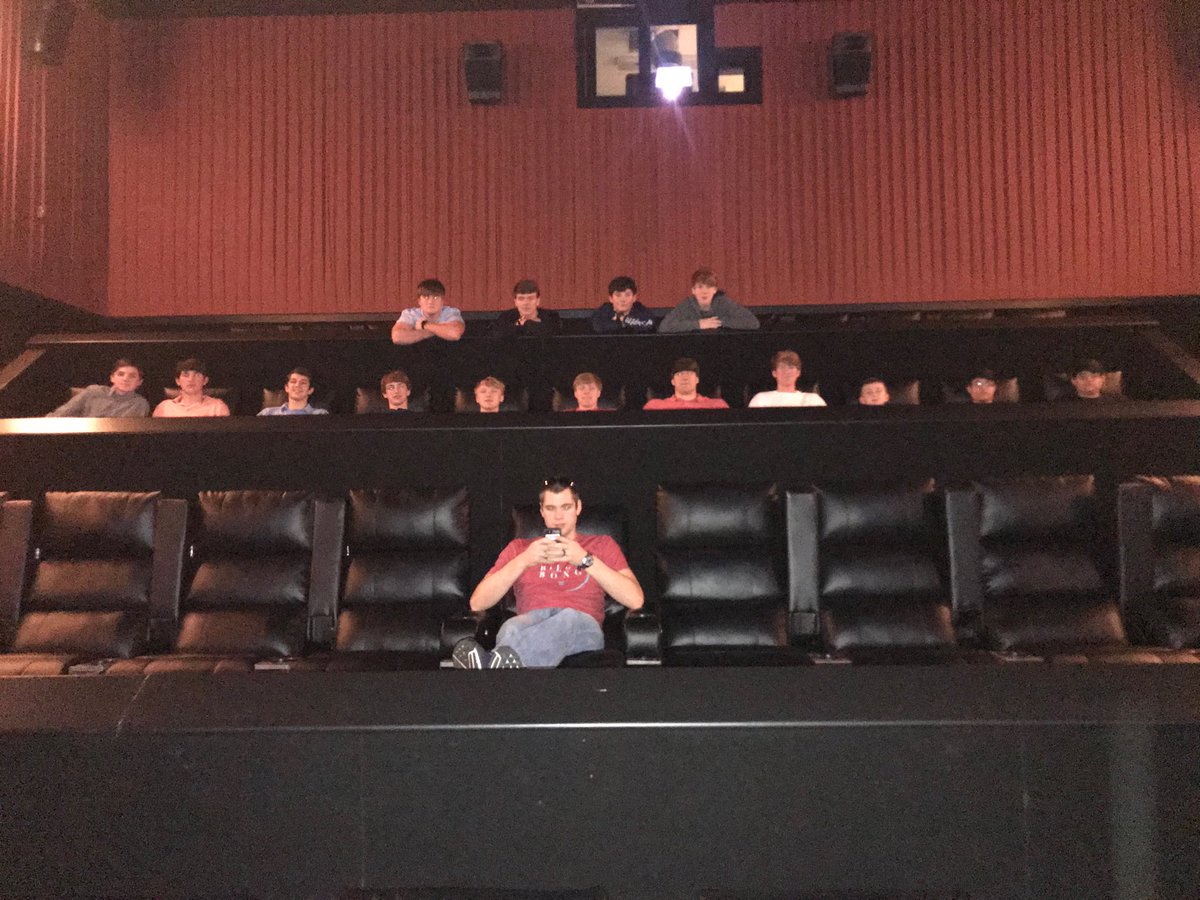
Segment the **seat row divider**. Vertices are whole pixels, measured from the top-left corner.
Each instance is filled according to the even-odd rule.
[[[156,503],[153,560],[149,601],[149,645],[153,648],[168,647],[173,642],[178,621],[189,504],[183,499],[164,499],[160,497]]]
[[[11,642],[19,621],[21,600],[26,572],[26,557],[31,536],[33,507],[33,502],[25,500],[8,500],[2,506],[3,526],[0,530],[0,639],[5,647]]]
[[[345,519],[345,499],[318,498],[315,502],[313,526],[313,542],[310,577],[308,638],[311,643],[322,645],[333,644]]]

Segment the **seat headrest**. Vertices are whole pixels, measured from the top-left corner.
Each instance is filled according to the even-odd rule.
[[[463,549],[469,544],[469,512],[468,493],[465,488],[419,490],[405,489],[351,490],[346,543],[354,550]]]
[[[1056,537],[1083,541],[1090,538],[1092,527],[1094,480],[1090,475],[1054,477],[1034,477],[976,482],[974,486],[981,500],[980,537],[986,539],[1020,539]]]
[[[660,546],[736,546],[757,544],[772,547],[779,536],[779,507],[777,486],[772,483],[753,485],[732,485],[660,486],[657,491],[658,542]]]
[[[937,513],[933,483],[930,479],[922,485],[907,488],[869,489],[817,488],[820,506],[820,535],[822,542],[896,542],[909,544],[926,540],[936,532]]]
[[[77,492],[47,492],[39,508],[38,544],[44,555],[62,556],[116,555],[120,554],[147,555],[153,553],[155,513],[160,493],[100,492],[81,491]]]
[[[202,491],[198,498],[200,518],[197,545],[204,555],[213,553],[244,556],[266,553],[282,553],[312,550],[314,493],[298,491]]]
[[[608,535],[625,551],[627,547],[626,540],[626,513],[623,507],[584,504],[583,510],[577,524],[577,531],[586,534]],[[545,526],[537,506],[530,504],[513,507],[511,513],[512,528],[511,537],[515,539],[533,539],[542,537]]]

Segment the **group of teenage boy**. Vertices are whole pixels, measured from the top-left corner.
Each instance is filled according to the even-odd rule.
[[[636,282],[629,276],[615,277],[608,286],[608,300],[593,313],[590,326],[598,333],[680,333],[718,329],[751,330],[759,328],[758,318],[721,291],[713,271],[702,268],[692,274],[690,294],[659,322],[638,299]],[[117,359],[110,376],[110,385],[90,385],[48,415],[53,416],[146,416],[150,411],[148,401],[137,392],[143,378],[140,366],[128,359]],[[403,310],[391,330],[391,341],[400,346],[431,339],[457,342],[466,330],[460,309],[445,304],[446,290],[440,281],[428,278],[417,286],[416,305]],[[221,399],[207,395],[208,374],[204,363],[192,357],[177,363],[176,392],[153,409],[154,417],[227,416],[231,412]],[[540,289],[535,281],[524,279],[513,287],[513,308],[500,314],[493,324],[494,336],[558,334],[562,323],[558,313],[541,307]],[[793,350],[776,352],[770,363],[776,389],[757,393],[748,403],[751,408],[825,406],[819,393],[800,391],[801,358]],[[695,360],[684,356],[674,362],[671,372],[672,395],[647,401],[645,410],[728,408],[724,400],[699,394],[699,366]],[[281,405],[266,407],[257,414],[264,416],[327,414],[328,410],[312,405],[313,379],[309,371],[299,366],[288,373]],[[1093,359],[1080,363],[1070,375],[1076,400],[1104,399],[1105,366]],[[383,375],[379,387],[388,412],[408,412],[413,387],[407,374],[398,368]],[[499,413],[505,401],[505,383],[490,374],[474,385],[474,399],[480,413]],[[602,381],[595,373],[583,372],[574,379],[575,411],[599,411]],[[998,379],[990,369],[978,369],[966,380],[965,391],[972,404],[989,404],[995,400]],[[858,404],[876,406],[891,402],[888,386],[882,377],[871,375],[860,381]]]

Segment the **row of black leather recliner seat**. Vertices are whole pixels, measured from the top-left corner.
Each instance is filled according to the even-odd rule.
[[[617,665],[628,662],[692,665],[802,664],[827,661],[916,663],[1025,660],[1200,663],[1200,477],[1146,478],[1120,486],[1118,539],[1099,506],[1091,476],[985,481],[943,490],[927,483],[881,488],[826,486],[784,491],[772,484],[664,486],[657,489],[656,583],[647,584],[648,610],[631,615],[610,602],[606,650],[569,659],[567,665]],[[495,613],[482,623],[467,610],[470,585],[469,498],[463,489],[354,491],[331,499],[302,491],[204,492],[190,502],[147,493],[51,492],[34,501],[6,499],[0,512],[0,675],[213,671],[436,669],[459,638],[495,629]],[[629,551],[625,511],[597,506],[586,509],[580,530],[610,534]],[[512,536],[539,534],[540,520],[533,506],[512,509]]]

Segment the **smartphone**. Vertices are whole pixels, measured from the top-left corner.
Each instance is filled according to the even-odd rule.
[[[560,529],[554,528],[547,528],[544,532],[544,537],[555,540],[559,537],[561,533]]]

